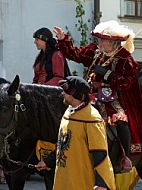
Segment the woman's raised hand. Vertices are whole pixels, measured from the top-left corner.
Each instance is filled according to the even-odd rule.
[[[59,39],[57,40],[63,40],[65,38],[65,34],[63,30],[60,28],[56,26],[55,26],[53,30],[53,32],[57,35],[55,36]]]

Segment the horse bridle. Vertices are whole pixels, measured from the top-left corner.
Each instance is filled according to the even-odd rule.
[[[18,171],[24,167],[33,168],[35,168],[35,165],[31,164],[28,164],[28,162],[32,156],[35,149],[35,147],[32,152],[26,161],[27,162],[16,161],[10,158],[9,154],[10,152],[10,145],[8,141],[8,139],[13,136],[15,132],[15,128],[17,124],[18,120],[18,113],[20,108],[22,112],[27,123],[27,121],[26,112],[25,114],[26,109],[25,105],[22,103],[21,98],[20,92],[21,91],[17,90],[14,96],[8,96],[13,99],[15,99],[14,112],[12,116],[12,121],[9,122],[7,128],[1,131],[3,133],[0,133],[7,136],[4,139],[4,146],[1,152],[1,154],[3,154],[7,157],[5,158],[0,158],[1,159],[5,159],[14,164],[16,164],[21,167],[14,171],[6,171],[6,169],[2,166],[0,166],[4,171],[4,173],[9,174],[14,173]],[[19,143],[18,141],[19,141],[17,138],[17,147]]]

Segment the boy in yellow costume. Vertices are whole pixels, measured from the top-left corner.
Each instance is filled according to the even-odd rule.
[[[75,76],[71,76],[66,78],[66,80],[61,80],[59,83],[63,90],[62,94],[64,98],[64,103],[69,106],[64,115],[62,119],[59,131],[57,147],[56,164],[55,176],[53,190],[89,190],[94,189],[101,190],[105,190],[108,188],[112,190],[116,190],[115,184],[115,180],[111,163],[108,154],[107,140],[105,124],[100,115],[98,111],[91,105],[88,93],[90,89],[90,87],[86,81],[80,77]]]

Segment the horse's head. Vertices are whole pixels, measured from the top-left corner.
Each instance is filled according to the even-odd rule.
[[[20,82],[18,74],[13,81],[14,82],[10,83],[4,79],[2,80],[0,80],[0,151],[3,146],[3,141],[7,134],[11,132],[13,126],[14,118],[14,106],[15,96],[17,91],[19,87],[19,82]]]
[[[28,136],[21,136],[30,131],[31,139],[39,139],[50,142],[55,143],[57,142],[58,131],[60,123],[61,118],[67,106],[63,104],[63,97],[61,94],[62,89],[60,87],[31,84],[25,84],[20,82],[19,76],[16,76],[12,83],[2,83],[0,86],[0,145],[1,145],[0,149],[1,151],[3,141],[8,138],[10,141],[13,137],[16,139],[23,139],[23,141],[27,141]],[[6,135],[10,134],[10,136]],[[12,137],[11,135],[12,132]]]

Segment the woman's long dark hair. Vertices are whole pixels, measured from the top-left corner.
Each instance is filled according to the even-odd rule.
[[[33,68],[35,68],[36,64],[40,62],[40,69],[44,66],[47,60],[51,59],[52,55],[57,49],[55,46],[57,42],[55,38],[49,38],[46,43],[46,46],[45,53],[42,49],[40,52],[37,56],[34,63]]]

